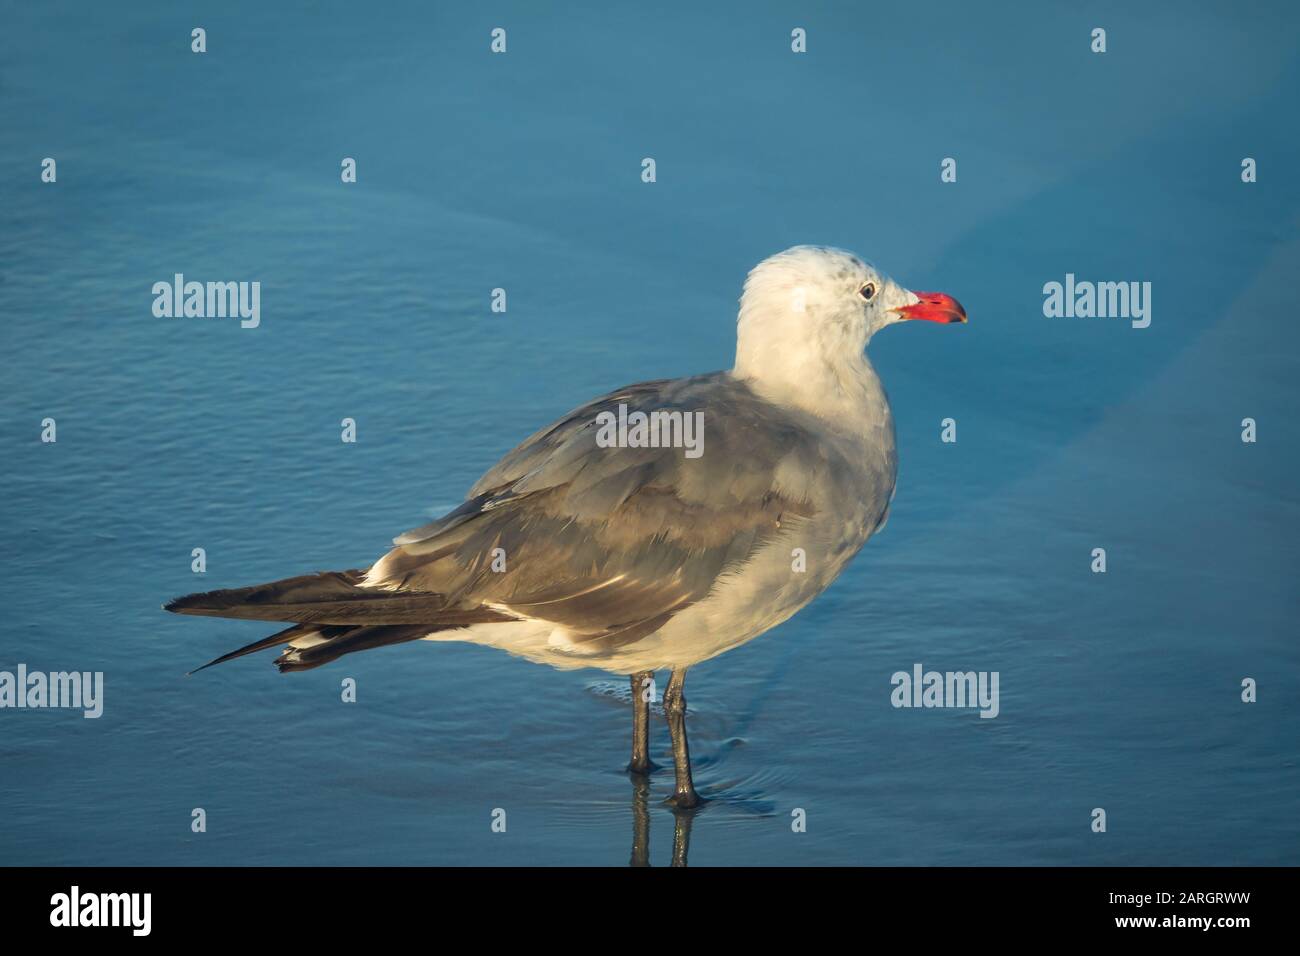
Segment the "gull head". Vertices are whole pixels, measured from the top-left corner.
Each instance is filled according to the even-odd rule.
[[[942,323],[965,323],[967,314],[957,300],[943,293],[917,292],[906,289],[859,256],[840,249],[807,245],[793,247],[764,260],[751,270],[744,285],[738,318],[735,375],[762,380],[786,379],[794,382],[861,361],[866,344],[879,329],[902,321],[919,320]]]

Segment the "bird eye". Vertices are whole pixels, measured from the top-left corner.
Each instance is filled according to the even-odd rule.
[[[860,294],[864,300],[871,301],[876,293],[876,286],[872,283],[869,282],[860,288]]]

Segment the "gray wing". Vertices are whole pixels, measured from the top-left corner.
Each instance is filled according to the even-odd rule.
[[[636,384],[585,405],[527,439],[485,474],[462,505],[439,520],[395,538],[396,547],[372,567],[366,584],[388,589],[432,591],[447,595],[449,606],[493,608],[565,627],[576,642],[596,641],[607,647],[623,646],[658,629],[675,614],[706,596],[720,577],[744,565],[760,547],[825,506],[831,473],[845,469],[835,450],[821,445],[785,411],[764,401],[724,372],[697,378]],[[616,412],[622,403],[631,411],[703,411],[703,452],[698,458],[687,458],[682,448],[599,447],[596,440],[598,412]]]

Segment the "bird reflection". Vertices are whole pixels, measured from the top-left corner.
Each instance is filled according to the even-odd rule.
[[[632,846],[629,863],[631,867],[650,867],[649,855],[650,837],[650,814],[649,810],[650,780],[648,775],[632,773],[630,777],[633,787],[632,812],[633,829]],[[687,867],[691,829],[696,810],[673,809],[674,831],[671,867]]]
[[[686,867],[689,847],[691,828],[695,811],[691,810],[674,810],[674,817],[675,821],[674,832],[673,853],[671,865],[675,867]]]
[[[633,867],[649,867],[649,824],[648,799],[650,788],[648,777],[640,774],[630,774],[633,784],[632,818],[633,822],[633,840],[629,865]]]

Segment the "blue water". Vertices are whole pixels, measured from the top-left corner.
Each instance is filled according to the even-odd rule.
[[[561,673],[470,645],[405,645],[351,656],[319,670],[281,677],[264,655],[185,677],[193,666],[268,632],[264,624],[170,617],[158,605],[177,594],[371,562],[395,534],[447,509],[504,450],[558,414],[618,384],[730,366],[736,295],[748,267],[800,241],[851,247],[912,288],[947,290],[967,306],[970,326],[889,328],[871,346],[897,416],[901,479],[889,524],[819,601],[768,635],[693,670],[687,685],[698,786],[713,801],[692,820],[691,864],[1283,864],[1300,852],[1300,717],[1297,277],[1300,265],[1294,5],[1088,4],[723,5],[584,7],[559,15],[544,5],[221,4],[5,4],[0,39],[1,578],[5,583],[0,669],[104,671],[105,714],[0,709],[0,864],[626,864],[637,796],[624,773],[631,717],[622,681],[596,672]],[[1001,714],[891,708],[890,674],[914,665],[1000,672]],[[194,279],[261,281],[261,324],[153,317],[151,285],[179,271]],[[1152,323],[1043,317],[1041,286],[1065,277],[1152,282]],[[674,827],[664,769],[649,793],[651,862],[668,863]],[[655,716],[655,759],[670,767],[665,728]],[[508,53],[488,53],[492,27],[508,29]],[[1093,26],[1108,29],[1108,53],[1088,51]],[[339,182],[341,157],[357,159],[358,183]],[[793,27],[808,29],[808,54],[789,52]],[[192,27],[207,28],[208,53],[190,53]],[[958,182],[940,183],[939,161],[958,159]],[[1244,156],[1258,160],[1259,182],[1240,182]],[[338,440],[344,416],[359,423],[355,445]],[[496,286],[508,289],[508,313],[488,310]],[[1107,574],[1090,573],[1094,547],[1107,549]],[[57,183],[39,181],[45,156],[57,158]],[[57,420],[57,444],[39,441],[43,418]],[[1257,443],[1239,440],[1244,416],[1258,421]],[[207,574],[189,570],[194,547],[207,549]],[[943,418],[957,419],[957,443],[939,441]],[[657,183],[640,182],[644,156],[656,158]],[[1240,701],[1245,677],[1258,681],[1258,703]],[[359,686],[355,705],[339,701],[345,677]],[[1095,807],[1107,811],[1107,833],[1090,831]]]

